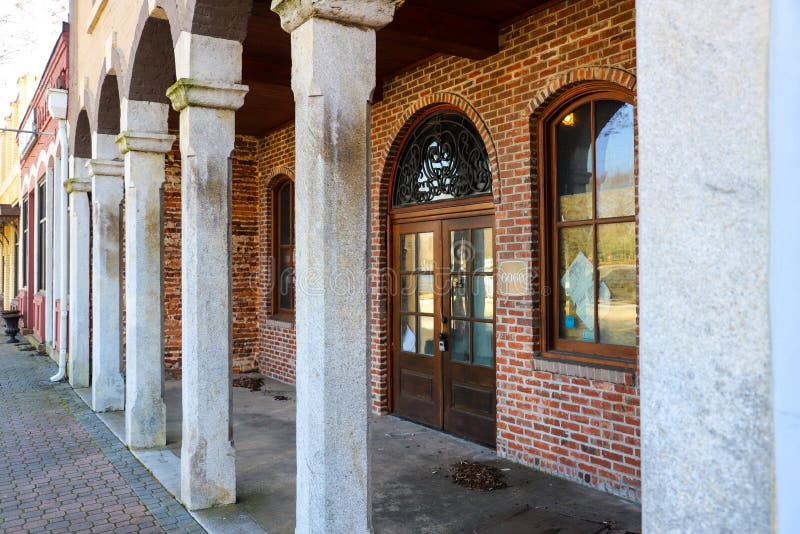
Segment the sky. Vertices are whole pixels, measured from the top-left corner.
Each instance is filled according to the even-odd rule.
[[[67,20],[68,10],[68,0],[0,0],[0,118],[8,116],[10,103],[17,98],[16,82],[18,77],[28,72],[41,76],[48,59],[61,29],[61,22]]]

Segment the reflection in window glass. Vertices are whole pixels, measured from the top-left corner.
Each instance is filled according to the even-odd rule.
[[[493,325],[490,323],[479,323],[473,323],[473,364],[490,367],[494,365],[493,346]]]
[[[416,316],[402,314],[400,322],[401,351],[413,353],[417,352]]]
[[[493,277],[490,275],[475,275],[472,281],[473,309],[473,317],[481,319],[493,319]]]
[[[414,271],[416,268],[416,234],[403,234],[400,239],[400,263],[402,271]]]
[[[293,192],[293,188],[290,182],[286,182],[282,187],[279,193],[280,230],[279,243],[283,245],[293,244],[292,226],[293,222],[292,200]]]
[[[468,277],[465,275],[453,275],[451,278],[451,314],[456,317],[468,317],[468,300],[469,296],[468,289]]]
[[[434,267],[434,254],[433,233],[431,232],[417,234],[419,237],[419,271],[433,271]]]
[[[492,236],[493,232],[492,228],[481,228],[472,230],[474,256],[473,267],[474,271],[492,271],[493,267],[493,238]]]
[[[287,248],[282,247],[280,252],[279,279],[279,305],[281,309],[288,310],[292,310],[294,307],[293,303],[294,299],[294,272],[293,259],[292,255],[294,251],[293,247]]]
[[[472,244],[470,238],[470,230],[458,230],[456,231],[451,231],[451,271],[456,272],[464,272],[469,270],[473,255]]]
[[[582,341],[594,341],[594,277],[593,254],[593,226],[559,228],[559,298],[560,338]]]
[[[433,356],[434,354],[434,318],[422,316],[419,319],[420,330],[419,328],[419,348],[418,353]]]
[[[434,298],[433,275],[418,275],[419,312],[429,314],[434,314]]]
[[[595,105],[595,122],[597,134],[595,139],[596,149],[597,215],[602,218],[634,215],[635,207],[634,150],[634,114],[632,105],[617,101],[598,101]]]
[[[466,362],[470,362],[470,322],[467,321],[451,320],[450,337],[450,356],[452,361]]]
[[[401,288],[400,299],[401,303],[400,307],[402,312],[412,312],[416,311],[417,296],[416,291],[416,275],[401,275]]]
[[[599,273],[598,308],[599,334],[601,343],[632,346],[636,345],[636,295],[635,222],[613,224],[603,224],[598,226],[598,269]]]
[[[591,144],[592,140],[591,127],[591,105],[587,103],[574,110],[560,120],[556,126],[556,157],[557,189],[559,200],[559,220],[564,221],[592,219],[592,163]]]

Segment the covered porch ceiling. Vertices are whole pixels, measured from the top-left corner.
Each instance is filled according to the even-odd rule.
[[[442,54],[474,59],[483,59],[499,52],[499,32],[502,27],[553,1],[547,0],[406,0],[402,8],[398,10],[392,23],[377,33],[376,100],[380,99],[384,80],[415,65],[429,57]],[[244,42],[243,71],[243,82],[251,87],[243,106],[237,114],[237,133],[262,135],[292,120],[294,115],[294,102],[291,86],[291,57],[290,36],[281,28],[279,17],[270,10],[270,0],[255,0],[247,36]]]

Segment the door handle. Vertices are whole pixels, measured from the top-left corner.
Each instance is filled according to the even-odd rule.
[[[440,353],[441,352],[445,352],[448,350],[448,346],[447,342],[448,336],[446,333],[442,332],[439,335],[439,342],[438,344]]]

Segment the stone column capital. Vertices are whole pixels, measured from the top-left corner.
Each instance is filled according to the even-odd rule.
[[[90,177],[102,176],[107,177],[115,177],[120,179],[124,179],[124,163],[116,160],[110,160],[95,159],[87,161],[86,165]]]
[[[404,4],[404,0],[271,0],[271,10],[280,16],[282,28],[290,33],[311,18],[322,18],[346,25],[378,30],[392,21],[395,10]]]
[[[171,101],[174,109],[179,112],[189,106],[236,111],[243,105],[245,96],[249,90],[249,86],[238,84],[229,84],[200,81],[188,78],[181,78],[167,90],[167,96]]]
[[[70,178],[64,182],[64,186],[68,194],[77,193],[87,193],[91,192],[91,182],[84,178]]]
[[[170,151],[176,138],[174,135],[163,134],[150,132],[140,132],[124,131],[119,134],[116,139],[116,143],[120,147],[120,151],[123,155],[129,152],[166,153]]]

